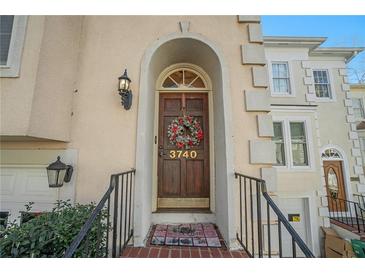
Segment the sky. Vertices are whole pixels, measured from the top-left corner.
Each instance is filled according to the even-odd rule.
[[[328,47],[365,47],[365,16],[262,16],[263,34],[266,36],[313,36],[328,37],[327,41],[321,46]],[[365,73],[365,52],[363,52],[358,55],[348,64],[350,80],[352,82],[356,82],[356,77],[353,73],[353,69],[359,72],[359,74]]]

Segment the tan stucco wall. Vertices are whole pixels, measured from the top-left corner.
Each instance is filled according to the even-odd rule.
[[[28,129],[34,91],[38,66],[40,51],[42,41],[45,16],[33,16],[28,18],[27,30],[25,39],[19,78],[0,78],[1,114],[0,116],[1,120],[1,135],[26,135]]]
[[[77,84],[78,92],[74,94],[74,101],[72,123],[72,135],[69,147],[79,149],[79,178],[77,186],[77,199],[81,201],[89,200],[100,196],[108,183],[109,174],[134,167],[135,163],[136,130],[140,69],[142,57],[147,47],[158,38],[174,32],[180,32],[178,21],[190,21],[190,32],[200,33],[217,44],[223,52],[229,70],[230,90],[232,98],[233,128],[235,148],[235,165],[237,169],[252,175],[259,176],[259,167],[248,166],[248,140],[257,138],[257,130],[255,113],[247,113],[244,107],[243,90],[252,88],[251,82],[250,67],[241,66],[240,44],[247,42],[247,26],[243,24],[238,24],[236,16],[168,17],[106,17],[95,16],[84,18],[81,46],[79,75]],[[132,81],[133,97],[133,105],[129,111],[125,111],[120,104],[120,98],[117,92],[117,79],[124,68],[128,68],[128,73]]]
[[[77,62],[81,22],[81,17],[73,16],[29,16],[23,52],[19,78],[0,78],[1,98],[1,122],[0,135],[5,136],[29,136],[64,141],[69,141],[72,94],[76,78]]]

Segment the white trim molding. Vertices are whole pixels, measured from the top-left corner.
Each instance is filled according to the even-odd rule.
[[[19,77],[20,67],[22,54],[24,43],[26,31],[27,21],[27,16],[14,16],[13,26],[12,31],[9,49],[7,61],[7,64],[0,66],[0,77],[6,78],[15,77]]]

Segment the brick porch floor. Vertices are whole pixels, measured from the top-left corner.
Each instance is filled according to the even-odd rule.
[[[148,239],[147,247],[132,247],[128,246],[122,254],[121,258],[249,258],[246,252],[242,250],[236,251],[229,251],[225,245],[220,233],[218,232],[222,246],[221,248],[201,247],[167,246],[163,246],[151,245],[150,243],[154,230],[154,226],[150,232]]]

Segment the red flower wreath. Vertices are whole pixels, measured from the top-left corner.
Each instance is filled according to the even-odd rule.
[[[185,116],[181,117],[178,117],[172,120],[171,124],[168,127],[167,133],[170,143],[177,146],[180,149],[184,149],[182,148],[188,149],[194,146],[198,146],[200,142],[204,137],[202,129],[199,123],[196,119],[191,116]]]

